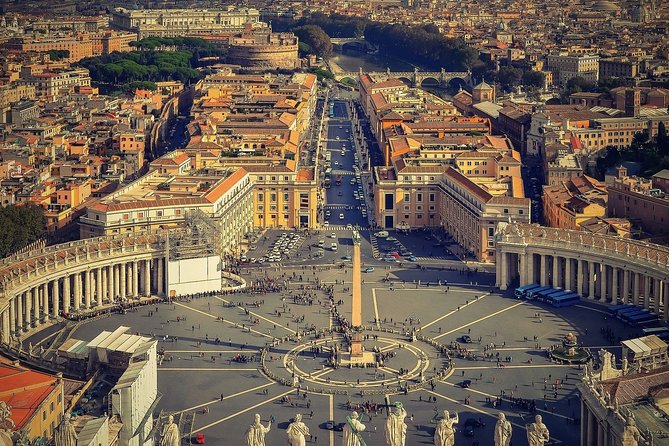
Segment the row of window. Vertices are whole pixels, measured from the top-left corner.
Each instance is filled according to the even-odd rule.
[[[421,202],[423,201],[423,194],[421,193],[417,193],[416,196],[416,201]],[[410,202],[410,194],[405,192],[404,197],[404,202]],[[429,201],[434,203],[435,199],[435,194],[430,192],[429,197]]]

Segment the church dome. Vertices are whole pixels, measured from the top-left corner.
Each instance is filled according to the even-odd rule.
[[[614,3],[608,0],[595,0],[592,4],[590,9],[597,11],[605,11],[612,12],[619,11],[621,8]]]

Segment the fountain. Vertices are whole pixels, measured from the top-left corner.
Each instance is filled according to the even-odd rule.
[[[573,333],[569,332],[562,340],[562,347],[553,348],[548,353],[549,357],[550,357],[564,363],[575,364],[581,364],[589,361],[591,357],[590,352],[586,349],[578,346],[577,338]]]

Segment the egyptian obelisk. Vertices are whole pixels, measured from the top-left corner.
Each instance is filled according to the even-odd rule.
[[[357,231],[353,231],[353,245],[352,288],[352,312],[351,323],[353,331],[351,339],[351,358],[363,356],[362,337],[358,331],[362,325],[362,294],[361,284],[362,280],[361,273],[360,236]]]

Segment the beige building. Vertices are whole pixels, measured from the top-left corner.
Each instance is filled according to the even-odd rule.
[[[300,64],[298,56],[298,39],[293,33],[272,33],[264,30],[260,32],[245,32],[228,40],[228,52],[226,61],[231,64],[237,64],[245,68],[261,70],[266,69],[291,69],[298,68]]]
[[[547,70],[553,73],[553,79],[555,83],[565,84],[570,79],[576,77],[581,77],[590,82],[596,82],[599,78],[599,56],[595,55],[577,54],[561,53],[559,54],[549,54],[547,57]]]
[[[592,218],[605,216],[608,197],[606,186],[595,179],[584,175],[569,179],[554,185],[545,186],[543,190],[543,200],[545,224],[551,227],[580,230],[583,222]]]
[[[168,228],[182,226],[191,213],[202,213],[217,223],[223,234],[223,249],[230,251],[235,248],[242,238],[252,227],[252,185],[249,173],[242,168],[211,167],[204,170],[195,170],[190,158],[177,150],[151,163],[150,172],[137,180],[106,196],[87,207],[85,215],[80,218],[80,234],[82,238]]]
[[[137,33],[139,39],[152,36],[165,37],[175,37],[192,36],[222,33],[237,33],[243,31],[246,25],[250,24],[254,27],[263,27],[267,25],[259,21],[260,12],[252,8],[238,8],[229,6],[221,9],[148,9],[130,10],[122,8],[118,8],[112,11],[110,26],[117,29],[129,31]]]
[[[441,227],[470,255],[481,261],[492,262],[496,258],[493,237],[498,223],[505,221],[530,222],[530,200],[524,196],[522,179],[520,173],[520,156],[511,146],[507,138],[485,137],[482,139],[499,138],[498,145],[483,146],[463,151],[460,146],[447,158],[445,149],[440,150],[445,157],[410,156],[395,159],[392,166],[374,168],[375,221],[377,226],[388,229],[406,229],[430,227]],[[499,147],[499,142],[507,142],[506,150]]]

